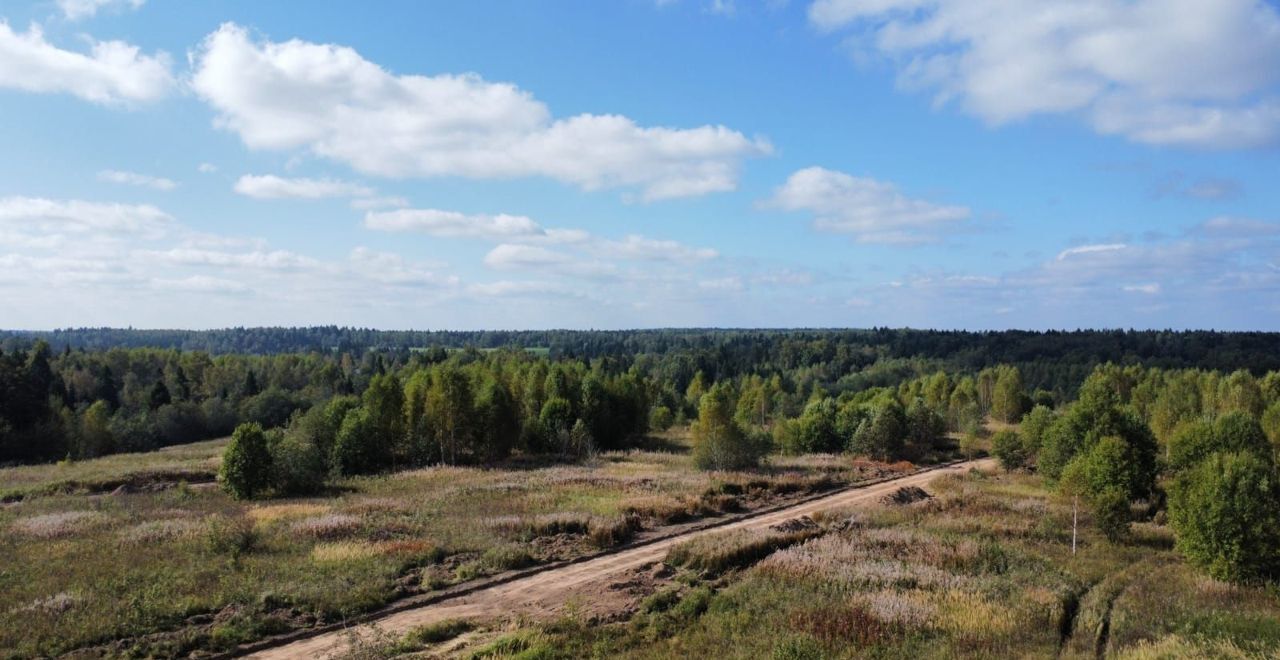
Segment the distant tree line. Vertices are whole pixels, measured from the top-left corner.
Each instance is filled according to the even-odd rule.
[[[1105,363],[1174,369],[1195,368],[1227,372],[1246,369],[1258,376],[1280,368],[1280,333],[1247,332],[1098,330],[969,332],[878,328],[855,330],[664,329],[624,331],[395,331],[323,326],[292,328],[235,328],[202,331],[83,328],[44,332],[0,331],[0,350],[26,350],[38,338],[50,343],[56,353],[66,347],[98,351],[116,348],[154,348],[220,354],[265,355],[287,353],[349,354],[358,357],[369,351],[395,356],[433,346],[448,349],[517,347],[545,351],[550,358],[652,360],[659,376],[682,391],[699,370],[713,382],[753,374],[788,374],[797,379],[811,378],[834,390],[898,384],[905,374],[918,376],[941,369],[949,373],[971,373],[1001,364],[1018,367],[1029,389],[1045,389],[1069,400],[1094,367]]]

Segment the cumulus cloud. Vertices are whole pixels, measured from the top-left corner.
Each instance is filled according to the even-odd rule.
[[[99,10],[106,8],[118,7],[136,10],[144,5],[146,0],[57,0],[57,4],[66,19],[74,21],[90,18],[96,15]]]
[[[1275,143],[1280,134],[1280,17],[1275,6],[1263,0],[1085,0],[1081,2],[978,0],[816,0],[809,7],[809,21],[824,31],[848,30],[850,46],[858,53],[882,56],[896,66],[901,88],[933,91],[937,103],[957,102],[968,112],[996,125],[1041,114],[1072,113],[1080,115],[1100,133],[1120,135],[1138,142],[1213,148],[1243,148]]]
[[[1121,243],[1114,243],[1112,244],[1092,244],[1079,246],[1066,249],[1060,252],[1055,259],[1058,261],[1062,261],[1077,255],[1086,255],[1099,253],[1114,252],[1125,250],[1128,246]]]
[[[320,263],[314,259],[283,250],[265,251],[233,252],[182,247],[178,247],[167,250],[141,252],[140,256],[179,265],[245,268],[264,270],[293,270],[318,267]]]
[[[102,181],[119,184],[146,187],[163,191],[173,190],[178,184],[171,179],[141,174],[133,172],[116,170],[103,170],[98,173],[98,179]]]
[[[970,210],[962,206],[946,206],[905,196],[891,183],[851,175],[819,167],[810,167],[793,173],[764,205],[790,211],[808,211],[815,216],[814,226],[819,230],[851,234],[861,243],[911,244],[935,241],[941,233],[955,230],[972,216]]]
[[[106,203],[15,196],[0,198],[0,227],[27,234],[80,234],[99,232],[110,235],[137,235],[154,236],[162,233],[172,226],[173,218],[153,205],[141,205]]]
[[[239,194],[258,199],[319,199],[341,197],[363,197],[373,195],[374,191],[369,187],[349,182],[331,179],[285,178],[274,175],[242,175],[235,184],[233,189]]]
[[[174,87],[175,80],[171,72],[171,61],[167,54],[145,55],[137,47],[122,41],[92,41],[89,54],[61,49],[48,42],[38,26],[33,25],[24,33],[17,33],[5,22],[0,19],[0,86],[36,93],[67,93],[95,103],[117,105],[151,102],[166,96]]]
[[[235,132],[250,149],[303,150],[347,164],[366,174],[391,177],[459,176],[482,179],[544,176],[589,190],[616,188],[636,192],[644,200],[692,196],[735,189],[740,161],[772,151],[768,143],[718,125],[692,128],[643,127],[624,116],[583,114],[559,119],[529,93],[511,84],[489,82],[474,74],[396,75],[367,60],[351,48],[293,40],[285,42],[254,41],[246,29],[226,23],[206,38],[194,55],[193,90],[218,111],[217,126]]]
[[[470,215],[458,212],[433,209],[404,209],[392,211],[367,213],[364,222],[366,227],[374,230],[392,232],[417,232],[439,237],[462,238],[479,238],[500,240],[513,238],[543,236],[547,233],[540,225],[528,217],[504,214],[493,215],[477,214]]]
[[[385,208],[394,208],[405,207],[409,205],[409,201],[405,198],[400,196],[383,196],[379,197],[368,197],[353,199],[350,203],[351,208],[355,210],[373,210]]]
[[[597,258],[618,260],[692,262],[711,260],[720,256],[716,250],[689,246],[674,240],[653,239],[633,234],[619,240],[605,239],[579,229],[547,228],[527,216],[506,214],[471,214],[435,209],[401,209],[397,210],[366,213],[364,227],[374,230],[389,232],[414,232],[442,238],[470,238],[513,244],[512,249],[531,243],[568,246]],[[526,251],[521,254],[533,254],[537,251]],[[548,254],[562,254],[543,250]]]

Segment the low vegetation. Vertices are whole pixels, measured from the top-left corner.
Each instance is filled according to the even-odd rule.
[[[1072,503],[1054,492],[1044,478],[1023,473],[975,473],[935,481],[933,498],[858,515],[858,524],[828,525],[815,538],[754,553],[737,550],[756,547],[772,533],[714,537],[673,550],[667,561],[682,566],[705,561],[739,573],[732,579],[691,578],[695,586],[659,590],[626,622],[599,626],[570,617],[513,633],[510,639],[526,639],[545,658],[609,657],[628,658],[1057,657],[1267,657],[1280,647],[1280,600],[1272,590],[1223,582],[1205,575],[1175,552],[1172,529],[1151,521],[1137,522],[1125,541],[1111,542],[1087,518],[1072,552]],[[836,511],[823,522],[847,518]]]

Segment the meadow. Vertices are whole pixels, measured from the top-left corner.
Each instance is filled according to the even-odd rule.
[[[1037,475],[974,471],[961,477],[942,477],[930,487],[935,497],[917,503],[853,512],[832,511],[816,520],[822,532],[733,534],[695,540],[672,549],[666,561],[676,573],[669,588],[658,591],[628,620],[601,625],[569,614],[548,624],[494,624],[451,642],[439,641],[460,632],[419,631],[405,639],[357,647],[351,657],[385,657],[411,651],[469,657],[576,658],[922,658],[979,657],[1261,658],[1280,654],[1280,598],[1274,589],[1220,583],[1193,568],[1172,551],[1172,533],[1155,519],[1135,523],[1131,538],[1121,544],[1107,541],[1082,517],[1074,554],[1072,550],[1072,502],[1050,493]]]
[[[380,475],[341,478],[318,496],[247,502],[234,500],[214,484],[181,482],[183,474],[200,481],[216,472],[224,441],[205,442],[156,452],[0,470],[0,485],[13,496],[0,510],[0,552],[7,558],[0,576],[0,647],[9,658],[69,653],[167,656],[229,650],[248,640],[357,616],[393,601],[510,570],[586,554],[693,521],[751,509],[885,474],[886,466],[839,455],[777,456],[750,472],[705,472],[694,469],[681,430],[654,439],[652,449],[600,453],[575,464],[555,463],[544,458],[512,459],[497,467],[430,467]]]

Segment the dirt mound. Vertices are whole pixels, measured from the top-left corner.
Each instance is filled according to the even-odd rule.
[[[774,525],[770,526],[770,529],[780,532],[787,533],[792,533],[818,529],[820,526],[813,520],[809,516],[805,515],[797,518],[790,519]]]
[[[881,498],[880,503],[888,505],[904,505],[923,500],[933,498],[930,494],[918,486],[904,486]]]

